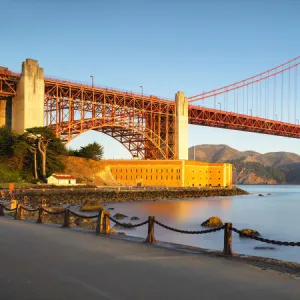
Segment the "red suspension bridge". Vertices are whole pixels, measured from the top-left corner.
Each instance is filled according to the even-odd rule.
[[[170,159],[181,158],[179,153],[181,129],[178,119],[186,113],[180,110],[181,104],[187,108],[188,124],[207,126],[297,138],[300,138],[299,113],[300,106],[298,93],[299,85],[299,76],[298,67],[300,63],[300,56],[257,75],[211,91],[202,93],[185,99],[185,105],[181,100],[177,104],[173,101],[162,98],[97,86],[93,86],[69,81],[43,77],[43,88],[42,93],[43,99],[44,125],[52,127],[64,141],[68,142],[80,134],[89,130],[96,130],[111,136],[120,142],[135,156],[146,159]],[[22,74],[14,73],[4,69],[0,70],[0,105],[6,101],[6,120],[9,119],[7,102],[13,101],[21,94],[19,84],[23,75],[34,73],[33,60],[27,60],[23,65]],[[14,105],[12,104],[12,127],[19,128],[14,121]],[[20,101],[16,101],[15,107],[19,105]],[[30,126],[25,124],[23,130]]]

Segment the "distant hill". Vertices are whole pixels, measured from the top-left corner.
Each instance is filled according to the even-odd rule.
[[[300,184],[300,156],[294,153],[284,152],[272,152],[263,154],[253,151],[239,151],[228,146],[220,144],[222,145],[200,145],[189,148],[189,159],[198,161],[211,162],[228,162],[233,164],[233,178],[236,183],[241,184],[281,184],[285,183],[296,184]]]

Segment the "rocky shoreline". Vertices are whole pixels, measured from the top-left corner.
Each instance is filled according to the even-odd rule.
[[[73,204],[82,204],[88,201],[109,202],[122,202],[135,201],[156,200],[169,199],[192,198],[210,197],[229,196],[246,195],[249,193],[237,187],[235,187],[231,189],[222,188],[218,189],[217,188],[205,189],[186,188],[182,189],[172,189],[152,190],[148,189],[142,190],[102,190],[104,189],[88,190],[71,189],[65,190],[51,190],[51,189],[43,191],[39,190],[28,190],[15,195],[16,199],[21,200],[27,195],[29,201],[33,204],[38,204],[41,200],[43,198],[52,203]]]

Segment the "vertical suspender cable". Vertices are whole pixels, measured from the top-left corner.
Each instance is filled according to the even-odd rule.
[[[273,101],[273,118],[275,118],[276,110],[276,75],[274,77],[274,86]],[[275,72],[276,73],[276,69]]]
[[[283,97],[284,81],[284,72],[280,73],[282,74],[281,79],[282,77],[281,88],[281,121],[283,121]]]
[[[295,122],[296,124],[297,115],[296,110],[297,112],[297,70],[298,66],[296,66],[295,71],[295,92],[294,107],[294,116]]]
[[[290,69],[289,69],[288,84],[288,122],[290,122]]]

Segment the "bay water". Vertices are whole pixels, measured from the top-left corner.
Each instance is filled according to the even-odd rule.
[[[114,208],[111,212],[112,216],[116,213],[122,213],[129,216],[121,222],[131,222],[135,224],[145,220],[150,216],[155,216],[157,221],[182,230],[202,230],[201,223],[213,215],[221,218],[223,222],[232,222],[237,229],[249,228],[259,231],[263,237],[276,240],[300,242],[300,185],[244,185],[238,186],[251,194],[243,196],[198,198],[190,199],[174,199],[150,201],[114,203],[106,204],[105,209]],[[240,237],[233,231],[233,251],[240,254],[244,254],[274,258],[289,261],[300,262],[300,247],[294,247],[278,246]],[[157,240],[189,245],[214,250],[223,250],[223,230],[213,233],[197,235],[182,234],[167,230],[155,224],[155,236]],[[118,230],[125,232],[129,235],[146,238],[147,234],[147,225],[134,229]],[[138,216],[140,221],[130,221],[131,216]],[[255,247],[271,247],[274,249],[255,249]]]

